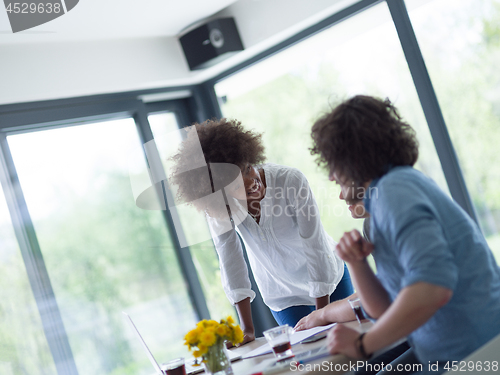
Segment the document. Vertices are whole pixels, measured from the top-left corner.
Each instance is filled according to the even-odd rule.
[[[310,329],[301,331],[293,332],[290,337],[290,342],[292,346],[319,333],[327,330],[333,327],[337,323],[332,323],[332,324],[324,326],[315,327]],[[270,353],[273,351],[271,347],[267,342],[265,344],[249,352],[242,356],[243,359],[254,357]]]

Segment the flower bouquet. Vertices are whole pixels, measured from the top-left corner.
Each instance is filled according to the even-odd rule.
[[[219,323],[214,320],[203,320],[198,323],[195,329],[188,332],[185,336],[185,343],[196,358],[202,357],[206,372],[212,374],[232,374],[232,370],[231,365],[226,353],[225,341],[229,341],[235,345],[243,341],[244,334],[239,326],[234,324],[233,318],[229,316],[226,320],[222,319]]]

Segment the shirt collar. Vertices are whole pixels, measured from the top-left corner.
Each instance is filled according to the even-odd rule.
[[[370,205],[371,203],[371,196],[370,192],[375,188],[378,183],[380,179],[381,178],[375,178],[377,179],[373,179],[366,191],[363,200],[363,202],[365,210],[369,213],[371,213]]]
[[[388,164],[383,168],[384,173],[379,177],[372,180],[366,192],[365,193],[363,200],[364,207],[367,212],[370,213],[371,197],[372,199],[370,192],[374,190],[382,177],[391,171],[394,167],[392,164]]]

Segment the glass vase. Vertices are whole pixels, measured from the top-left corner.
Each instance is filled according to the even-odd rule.
[[[210,347],[209,346],[207,353],[203,357],[204,359],[203,363],[205,368],[205,374],[220,375],[233,375],[233,372],[229,358],[228,358],[226,346],[224,342],[217,342]]]

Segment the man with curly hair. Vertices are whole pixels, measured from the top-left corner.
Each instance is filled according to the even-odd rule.
[[[191,203],[201,211],[205,212],[219,258],[223,288],[228,298],[236,307],[245,335],[244,343],[254,340],[255,336],[250,304],[256,294],[252,291],[240,238],[243,240],[251,268],[264,301],[279,324],[287,324],[293,327],[298,320],[315,309],[324,307],[331,301],[345,298],[353,292],[349,274],[345,265],[334,253],[335,243],[322,226],[317,205],[305,176],[297,169],[274,164],[263,164],[265,158],[261,135],[244,129],[239,121],[222,119],[209,121],[191,126],[177,153],[173,158],[175,168],[170,180],[179,188],[177,197]],[[203,198],[219,191],[224,192],[225,203],[222,207],[209,200]],[[221,165],[237,166],[236,173],[219,173]],[[205,167],[191,169],[189,165],[206,165]],[[227,227],[228,217],[233,223]]]
[[[412,371],[437,374],[452,367],[452,361],[459,361],[500,333],[500,271],[483,235],[474,221],[431,180],[413,168],[418,156],[418,144],[414,130],[404,122],[396,109],[390,102],[367,96],[356,96],[347,100],[319,119],[312,128],[314,144],[311,153],[319,155],[319,164],[326,165],[331,180],[341,185],[341,197],[349,205],[363,204],[370,215],[370,245],[356,229],[343,235],[335,251],[349,266],[357,293],[361,299],[365,310],[377,322],[365,335],[339,324],[328,333],[328,347],[331,353],[342,353],[354,358],[368,359],[377,351],[407,336],[411,348],[393,363],[391,370],[401,375],[403,367],[397,365],[412,364]],[[377,275],[373,272],[365,259],[371,253],[376,260]]]

